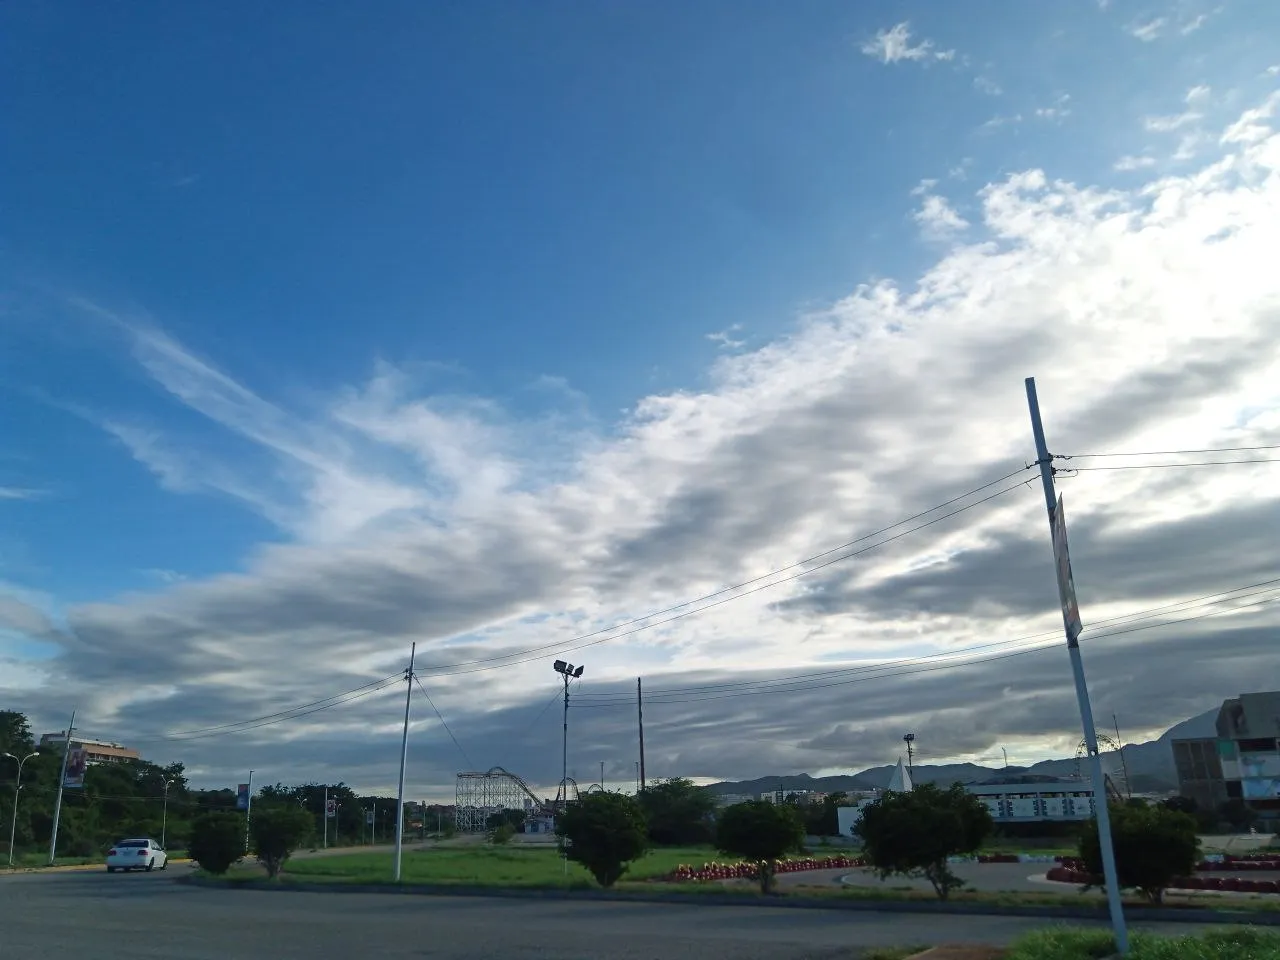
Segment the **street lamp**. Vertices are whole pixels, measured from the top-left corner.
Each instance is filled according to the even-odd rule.
[[[0,756],[14,760],[18,765],[17,779],[15,784],[10,836],[9,840],[8,865],[12,869],[14,861],[14,848],[16,832],[16,820],[23,767],[27,761],[39,755],[38,750],[20,759],[11,753],[4,753]]]
[[[554,670],[562,676],[564,687],[564,709],[562,755],[562,779],[561,783],[562,809],[567,807],[567,739],[569,696],[569,686],[572,679],[580,678],[584,671],[584,666],[575,666],[562,660],[556,660],[553,665]]]
[[[161,848],[166,848],[167,818],[167,807],[169,790],[174,781],[173,779],[165,779],[163,782],[164,799],[162,817],[162,825]]]

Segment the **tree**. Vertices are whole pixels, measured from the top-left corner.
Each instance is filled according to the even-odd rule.
[[[965,883],[948,868],[948,857],[975,853],[993,829],[993,822],[986,806],[957,783],[944,790],[933,784],[921,784],[911,791],[886,793],[863,808],[859,830],[864,842],[864,855],[884,880],[891,874],[923,877],[930,881],[940,900],[947,900],[951,891],[963,887]]]
[[[289,804],[254,812],[251,822],[251,831],[254,853],[267,870],[269,878],[276,879],[291,854],[309,840],[313,831],[313,818],[309,812],[294,804]]]
[[[727,807],[720,815],[716,829],[716,847],[727,854],[744,858],[757,863],[762,894],[772,891],[776,861],[788,853],[799,850],[804,842],[804,825],[795,807],[783,804],[777,805],[764,801],[752,801]]]
[[[206,872],[216,875],[223,875],[244,854],[244,820],[240,815],[228,813],[212,813],[200,817],[192,823],[188,853]]]
[[[35,745],[28,719],[22,712],[4,710],[0,712],[0,753],[12,753],[20,757],[28,755],[35,749]]]
[[[650,845],[649,834],[643,811],[635,799],[624,794],[603,792],[584,794],[578,802],[567,807],[557,816],[556,829],[565,857],[583,865],[603,888],[611,888],[635,860],[644,855]]]
[[[1199,857],[1199,842],[1196,832],[1196,821],[1191,815],[1162,805],[1140,807],[1112,804],[1110,808],[1113,846],[1119,883],[1122,888],[1136,888],[1154,904],[1161,904],[1164,891],[1174,877],[1192,874]],[[1087,870],[1096,876],[1103,874],[1101,850],[1096,821],[1086,823],[1079,842],[1079,852]]]
[[[650,838],[655,845],[691,845],[705,843],[711,838],[715,809],[715,797],[686,778],[672,778],[649,785],[638,796],[648,826]]]

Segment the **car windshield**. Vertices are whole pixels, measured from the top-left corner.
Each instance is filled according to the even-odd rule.
[[[124,840],[116,844],[117,848],[139,847],[144,848],[149,845],[149,841],[145,840]]]

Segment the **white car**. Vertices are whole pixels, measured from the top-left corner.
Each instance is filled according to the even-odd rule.
[[[153,839],[125,839],[114,844],[108,853],[106,861],[107,872],[112,873],[118,870],[145,870],[149,872],[157,868],[163,871],[167,866],[167,855],[163,848]]]

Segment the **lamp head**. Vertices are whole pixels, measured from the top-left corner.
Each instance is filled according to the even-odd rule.
[[[574,678],[580,678],[583,674],[584,670],[584,666],[578,666],[573,673]]]
[[[568,664],[562,660],[556,660],[553,665],[554,671],[561,673],[565,673],[570,669]]]

